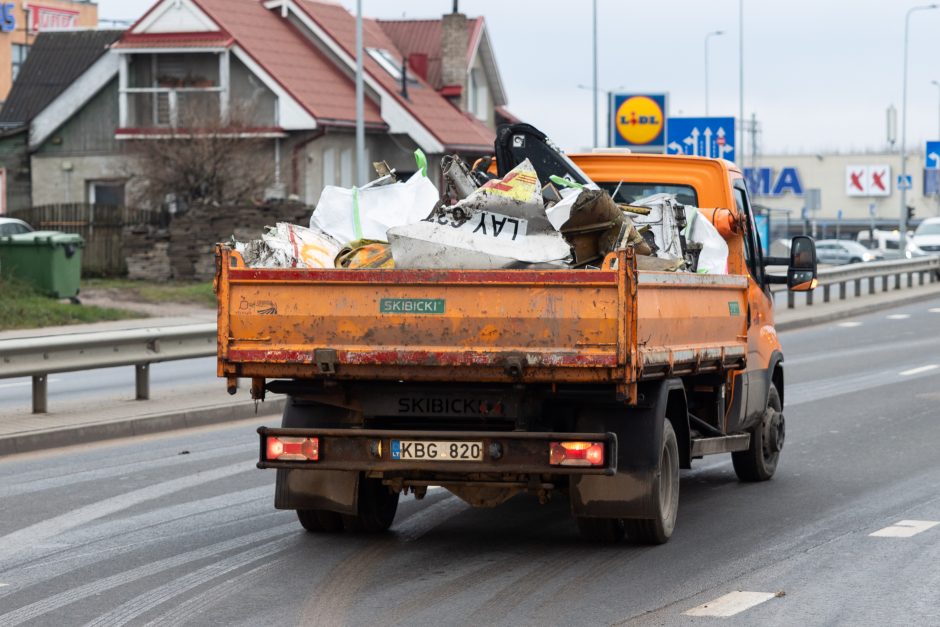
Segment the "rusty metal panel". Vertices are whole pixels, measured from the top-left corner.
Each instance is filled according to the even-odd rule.
[[[430,368],[443,380],[463,379],[472,371],[496,370],[498,377],[483,377],[478,380],[533,380],[533,371],[552,371],[553,375],[580,369],[598,369],[601,376],[580,377],[576,380],[611,381],[626,349],[618,350],[620,318],[619,273],[610,271],[574,270],[543,271],[323,270],[257,270],[245,268],[238,254],[222,248],[219,285],[220,319],[220,358],[226,373],[233,373],[228,364],[238,364],[239,376],[285,376],[291,371],[280,366],[306,365],[305,376],[321,375],[313,354],[319,349],[335,350],[335,377],[366,376],[415,380],[417,372]],[[273,366],[270,370],[250,368],[250,364]]]

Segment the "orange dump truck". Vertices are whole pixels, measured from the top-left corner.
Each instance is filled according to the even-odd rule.
[[[314,532],[387,529],[392,523],[400,494],[412,491],[420,499],[430,485],[442,486],[474,506],[493,507],[520,493],[568,499],[582,533],[593,540],[616,541],[626,534],[636,542],[664,543],[672,533],[678,512],[679,470],[705,455],[731,452],[738,477],[748,482],[771,478],[784,440],[784,361],[774,328],[769,283],[788,281],[791,289],[809,289],[816,274],[812,239],[795,238],[790,259],[763,260],[742,175],[732,163],[714,159],[620,154],[589,154],[572,157],[588,176],[624,203],[654,192],[674,193],[679,201],[696,206],[716,224],[729,246],[728,275],[638,271],[632,248],[609,254],[599,269],[517,270],[251,269],[231,247],[218,246],[218,371],[234,394],[238,378],[250,378],[255,399],[271,393],[288,395],[281,427],[260,429],[260,467],[277,469],[275,507],[296,510],[303,527]],[[788,277],[769,277],[763,268],[771,263],[789,265]]]

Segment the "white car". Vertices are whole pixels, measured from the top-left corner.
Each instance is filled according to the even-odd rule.
[[[933,218],[928,218],[922,221],[915,231],[912,240],[914,245],[919,249],[929,254],[940,254],[940,216]]]
[[[0,216],[0,236],[15,235],[25,233],[32,232],[33,228],[27,223],[18,219]]]

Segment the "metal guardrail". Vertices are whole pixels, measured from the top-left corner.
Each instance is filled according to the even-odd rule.
[[[154,363],[212,356],[217,352],[216,323],[199,324],[93,333],[79,333],[64,335],[0,340],[0,379],[18,377],[32,377],[32,404],[34,413],[45,413],[47,409],[47,378],[49,374],[133,365],[135,369],[136,399],[143,400],[149,399],[149,366]],[[883,291],[888,291],[890,277],[895,277],[895,289],[901,289],[902,277],[906,275],[908,288],[913,286],[913,275],[919,275],[920,285],[940,279],[940,257],[933,256],[910,260],[898,260],[853,264],[819,270],[818,283],[822,289],[824,302],[829,302],[831,287],[838,286],[840,299],[846,299],[847,284],[854,282],[856,298],[861,294],[861,281],[868,280],[868,294],[875,294],[875,282],[880,277]],[[794,308],[794,292],[788,292],[788,308]],[[813,292],[807,292],[807,305],[813,305]],[[786,290],[783,286],[774,286],[774,291]]]
[[[867,280],[867,291],[869,295],[876,293],[876,281],[881,278],[881,292],[889,291],[890,278],[894,276],[894,289],[902,289],[902,277],[906,276],[907,288],[914,287],[914,276],[918,275],[919,285],[923,285],[927,282],[932,283],[940,279],[940,256],[928,256],[914,259],[904,259],[850,264],[818,270],[818,289],[822,289],[824,303],[831,301],[831,291],[834,286],[838,287],[840,301],[847,298],[847,287],[849,283],[854,284],[854,297],[860,297],[862,281]],[[787,305],[789,309],[795,308],[795,292],[788,292]],[[811,306],[814,302],[814,292],[806,292],[806,305]],[[774,285],[774,292],[786,291],[786,287]]]
[[[91,333],[81,333],[43,337],[20,338],[0,341],[0,378],[32,377],[32,399],[33,413],[45,413],[47,409],[47,378],[49,374],[131,365],[135,367],[136,398],[143,401],[149,398],[149,366],[153,363],[202,357],[215,356],[217,349],[216,323],[200,324]]]

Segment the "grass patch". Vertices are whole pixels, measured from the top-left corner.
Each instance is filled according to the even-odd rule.
[[[37,293],[30,285],[14,279],[0,277],[0,330],[34,328],[146,317],[144,314],[120,309],[80,305],[62,302]]]
[[[178,303],[201,305],[212,308],[216,307],[216,297],[212,288],[212,282],[193,282],[171,281],[163,283],[153,283],[145,281],[122,279],[83,279],[82,285],[84,290],[98,289],[113,291],[117,299],[151,304]]]

